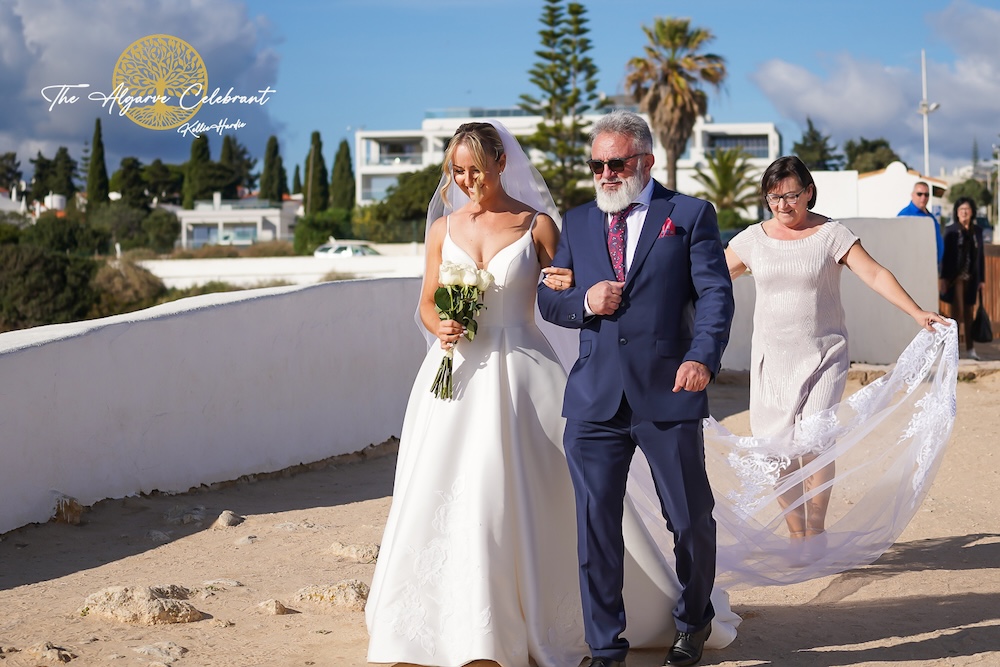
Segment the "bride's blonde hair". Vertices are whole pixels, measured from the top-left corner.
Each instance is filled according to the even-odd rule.
[[[491,124],[482,122],[474,122],[460,125],[451,139],[447,148],[442,166],[442,172],[446,177],[440,192],[443,200],[448,204],[447,191],[452,181],[452,165],[455,152],[460,145],[465,145],[472,155],[473,163],[480,172],[475,178],[469,189],[470,200],[477,203],[481,195],[480,189],[482,185],[489,162],[498,163],[504,154],[503,142],[498,132]]]

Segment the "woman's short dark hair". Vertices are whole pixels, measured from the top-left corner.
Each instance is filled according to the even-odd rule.
[[[958,214],[958,210],[962,204],[968,204],[972,211],[972,217],[971,224],[976,224],[977,205],[971,197],[965,196],[961,196],[954,202],[952,224],[959,224]]]
[[[791,155],[779,158],[772,163],[765,171],[761,179],[760,190],[761,199],[764,209],[768,210],[767,194],[777,187],[780,182],[790,177],[796,178],[804,189],[811,185],[813,189],[812,194],[807,205],[807,209],[812,209],[815,204],[817,196],[817,189],[811,173],[804,163],[797,156]]]

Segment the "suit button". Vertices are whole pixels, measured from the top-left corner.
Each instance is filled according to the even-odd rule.
[[[626,345],[628,341],[627,340],[627,339],[623,337],[619,341],[621,345]]]
[[[574,313],[572,314],[570,314],[569,318],[571,321],[576,319],[577,317],[578,316]]]

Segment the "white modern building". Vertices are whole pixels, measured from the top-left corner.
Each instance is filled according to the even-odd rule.
[[[517,137],[533,134],[541,118],[517,108],[455,108],[427,111],[420,128],[412,130],[360,130],[355,133],[355,150],[356,199],[359,205],[366,205],[383,199],[388,188],[396,183],[399,175],[420,170],[430,165],[441,163],[449,140],[462,123],[498,119]],[[749,154],[751,163],[761,170],[782,154],[782,139],[774,123],[714,123],[709,116],[697,120],[686,152],[678,161],[677,186],[680,191],[693,194],[703,188],[693,179],[696,167],[705,167],[705,156],[717,149],[741,147]],[[653,177],[662,182],[666,181],[666,154],[654,135],[654,162]]]
[[[196,201],[194,209],[188,210],[177,207],[169,207],[177,216],[181,225],[181,248],[199,247],[208,244],[249,245],[255,242],[290,239],[294,229],[296,214],[301,202],[295,199],[274,203],[263,200],[223,200],[220,193],[215,193],[212,201]]]
[[[897,161],[880,170],[863,173],[853,170],[812,172],[817,188],[816,212],[838,219],[859,217],[868,218],[894,218],[899,211],[910,203],[913,186],[919,181],[927,183],[931,192],[929,207],[939,219],[942,213],[950,216],[949,204],[945,198],[949,183],[939,178],[925,176]]]

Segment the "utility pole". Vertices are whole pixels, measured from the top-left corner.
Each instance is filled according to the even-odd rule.
[[[937,103],[928,103],[926,63],[925,50],[921,49],[921,56],[922,84],[922,98],[918,107],[918,111],[923,117],[923,137],[924,163],[923,176],[930,176],[929,157],[929,127],[928,118],[929,114],[938,109],[940,105]]]

